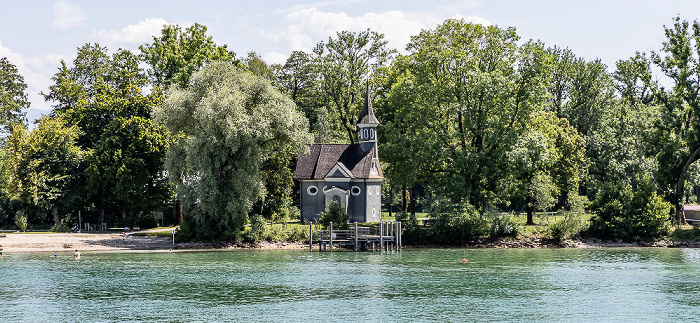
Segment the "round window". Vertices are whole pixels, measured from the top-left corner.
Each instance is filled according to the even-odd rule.
[[[359,195],[361,192],[360,188],[357,186],[353,186],[351,189],[351,194],[354,195]]]
[[[316,186],[309,186],[307,189],[307,193],[310,195],[316,195],[318,192],[318,190]]]

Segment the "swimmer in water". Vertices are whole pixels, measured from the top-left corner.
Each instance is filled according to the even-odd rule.
[[[74,255],[75,259],[79,259],[81,258],[81,254],[76,248]]]

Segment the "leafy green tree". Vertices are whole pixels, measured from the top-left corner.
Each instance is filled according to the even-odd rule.
[[[150,66],[148,73],[154,85],[166,89],[175,83],[183,88],[188,86],[191,75],[209,62],[220,60],[238,62],[235,58],[235,53],[228,50],[226,45],[217,46],[211,36],[206,35],[207,27],[196,23],[183,31],[179,25],[165,25],[159,37],[153,37],[153,42],[140,46],[142,60]]]
[[[177,190],[184,205],[184,211],[194,226],[194,235],[200,239],[214,239],[235,237],[243,227],[252,205],[265,194],[261,169],[266,161],[281,151],[291,151],[296,155],[310,140],[307,121],[297,110],[290,99],[273,88],[269,82],[242,70],[227,62],[213,62],[193,75],[190,86],[185,89],[175,86],[169,90],[164,104],[156,110],[156,119],[179,139],[171,145],[166,164],[168,173],[175,177],[175,181],[182,181]]]
[[[673,82],[672,88],[668,90],[661,86],[656,96],[662,108],[661,121],[656,124],[657,133],[655,145],[658,149],[657,159],[659,164],[659,180],[663,185],[661,190],[673,192],[670,198],[676,206],[676,223],[684,223],[685,219],[682,211],[682,198],[686,174],[691,164],[699,158],[700,148],[700,85],[697,81],[700,77],[700,23],[694,21],[691,28],[689,23],[676,17],[672,26],[664,27],[666,39],[663,43],[662,51],[651,53],[654,64],[660,68],[663,74],[670,78]]]
[[[544,101],[549,60],[541,43],[533,42],[518,45],[518,37],[513,28],[505,29],[468,23],[463,20],[448,20],[435,29],[422,31],[408,46],[410,53],[407,58],[396,60],[401,63],[397,82],[391,87],[388,100],[397,95],[396,101],[405,103],[395,109],[393,125],[402,128],[391,138],[396,148],[406,147],[406,155],[418,161],[421,173],[431,174],[431,182],[442,194],[458,204],[464,200],[482,210],[493,202],[497,195],[497,185],[509,175],[508,153],[518,137],[518,128],[527,123],[532,112],[540,109]],[[393,163],[399,158],[392,158]]]
[[[320,42],[314,49],[314,53],[317,57],[316,64],[317,71],[320,77],[320,86],[323,102],[327,104],[330,116],[333,121],[332,125],[337,136],[336,141],[343,137],[355,144],[356,122],[362,107],[369,80],[377,68],[386,65],[396,51],[388,48],[383,34],[368,30],[356,33],[346,31],[338,32],[335,38],[329,38],[327,42]]]
[[[85,175],[89,202],[99,210],[99,222],[105,222],[105,209],[115,210],[124,220],[129,212],[144,212],[163,208],[162,204],[168,197],[168,187],[163,174],[163,160],[167,144],[164,129],[150,121],[151,110],[165,99],[160,91],[147,92],[148,79],[139,65],[138,57],[126,50],[120,50],[109,57],[107,49],[96,44],[87,44],[78,49],[78,54],[71,67],[62,62],[58,72],[52,78],[54,82],[49,93],[44,95],[46,100],[54,102],[53,116],[62,118],[69,126],[76,125],[80,130],[78,145],[90,153],[86,158]]]
[[[18,72],[16,68],[5,56],[0,59],[0,124],[3,132],[8,133],[14,124],[21,124],[26,122],[26,116],[24,110],[30,107],[26,92],[27,87],[22,76]]]
[[[61,224],[59,212],[71,212],[76,200],[82,191],[80,185],[81,180],[79,168],[85,154],[76,144],[80,132],[76,126],[66,126],[63,119],[45,117],[40,119],[37,127],[30,132],[20,125],[16,126],[3,149],[9,158],[11,174],[9,184],[9,190],[12,197],[30,206],[40,214],[52,213],[52,220],[56,226]],[[35,219],[44,222],[43,216]]]
[[[320,78],[313,54],[306,53],[302,51],[293,51],[283,66],[275,70],[276,74],[276,83],[280,91],[288,93],[297,106],[305,115],[309,122],[309,130],[314,136],[314,142],[332,142],[334,138],[332,127],[332,123],[321,87]]]

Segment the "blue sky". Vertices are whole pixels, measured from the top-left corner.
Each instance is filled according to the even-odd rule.
[[[138,46],[151,40],[151,36],[158,35],[164,24],[190,25],[196,22],[205,25],[217,44],[225,44],[242,58],[250,51],[257,51],[269,63],[282,63],[293,50],[311,50],[315,44],[342,30],[360,31],[368,28],[385,34],[390,46],[402,52],[407,42],[422,29],[430,29],[449,18],[463,18],[473,22],[516,28],[522,39],[539,39],[549,46],[569,47],[576,54],[589,60],[599,58],[613,70],[615,61],[630,57],[637,51],[659,50],[664,36],[663,25],[670,25],[675,16],[690,20],[700,19],[700,1],[604,0],[577,1],[545,0],[520,1],[516,0],[435,0],[427,1],[405,0],[251,1],[163,1],[157,0],[127,1],[20,1],[0,0],[0,57],[8,57],[24,76],[33,110],[30,116],[50,109],[50,103],[44,101],[38,93],[47,90],[61,59],[71,62],[77,48],[88,42],[98,42],[112,50],[122,47],[138,52]]]

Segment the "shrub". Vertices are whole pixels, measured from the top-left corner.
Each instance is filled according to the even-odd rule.
[[[322,214],[321,212],[320,223],[327,229],[332,221],[334,225],[334,229],[342,229],[347,228],[348,215],[339,203],[335,202],[331,202],[326,210]]]
[[[52,226],[49,230],[51,232],[69,232],[70,230],[70,229],[67,225],[63,224],[59,224],[61,225],[56,225]]]
[[[251,225],[250,229],[244,232],[244,240],[252,242],[255,242],[263,240],[266,229],[266,224],[264,219],[261,214],[253,214],[250,219]]]
[[[480,216],[474,207],[470,205],[466,205],[455,208],[447,207],[443,209],[439,209],[429,213],[431,217],[435,218],[435,222],[432,227],[431,233],[433,241],[440,242],[463,242],[482,237],[487,235],[489,231],[488,221]]]
[[[490,237],[493,239],[498,239],[506,237],[516,238],[522,231],[520,224],[511,216],[502,216],[498,215],[491,218]]]
[[[645,178],[639,182],[633,191],[631,186],[618,183],[604,185],[594,201],[591,208],[596,214],[592,219],[586,234],[593,237],[604,239],[618,239],[626,241],[647,241],[657,239],[669,233],[670,227],[670,217],[672,205],[661,198],[656,192],[656,187],[649,178]]]
[[[551,224],[548,229],[548,232],[552,239],[557,241],[561,241],[562,239],[571,237],[581,232],[584,224],[581,215],[577,213],[570,212],[565,214],[563,218]]]
[[[19,228],[19,230],[23,232],[27,230],[28,224],[27,216],[25,215],[24,211],[20,210],[15,215],[15,222],[14,220],[15,225]]]

